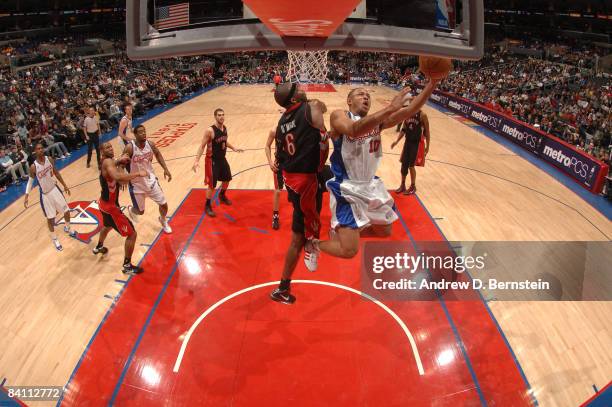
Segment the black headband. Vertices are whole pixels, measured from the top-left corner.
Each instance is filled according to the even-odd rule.
[[[291,85],[291,89],[287,96],[283,101],[282,106],[284,107],[288,106],[287,105],[293,97],[297,89],[297,87],[296,83],[292,83]]]

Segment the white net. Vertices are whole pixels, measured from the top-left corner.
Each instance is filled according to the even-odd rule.
[[[289,81],[293,83],[326,83],[328,71],[327,58],[328,50],[318,50],[316,51],[287,51],[289,60],[288,77]]]

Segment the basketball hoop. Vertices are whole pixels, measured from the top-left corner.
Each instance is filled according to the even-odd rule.
[[[288,52],[289,65],[287,77],[290,82],[295,83],[326,83],[328,71],[327,60],[328,50],[306,51],[289,51]]]

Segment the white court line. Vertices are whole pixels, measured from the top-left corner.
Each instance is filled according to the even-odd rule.
[[[405,324],[394,311],[376,299],[362,292],[347,286],[333,283],[315,280],[292,280],[293,284],[297,283],[325,285],[345,290],[364,297],[376,304],[392,316],[402,329],[408,338],[414,355],[418,370],[420,375],[424,375],[424,370],[418,350],[413,336]],[[194,331],[204,318],[214,311],[219,306],[233,298],[250,291],[264,287],[278,285],[279,281],[275,281],[251,286],[227,296],[208,308],[192,325],[184,339],[173,369],[176,374],[178,372],[188,343]]]

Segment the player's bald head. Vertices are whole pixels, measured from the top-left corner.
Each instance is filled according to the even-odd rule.
[[[306,93],[301,89],[298,84],[294,83],[284,83],[278,85],[275,90],[274,96],[277,103],[282,107],[288,107],[297,102],[306,100]]]

